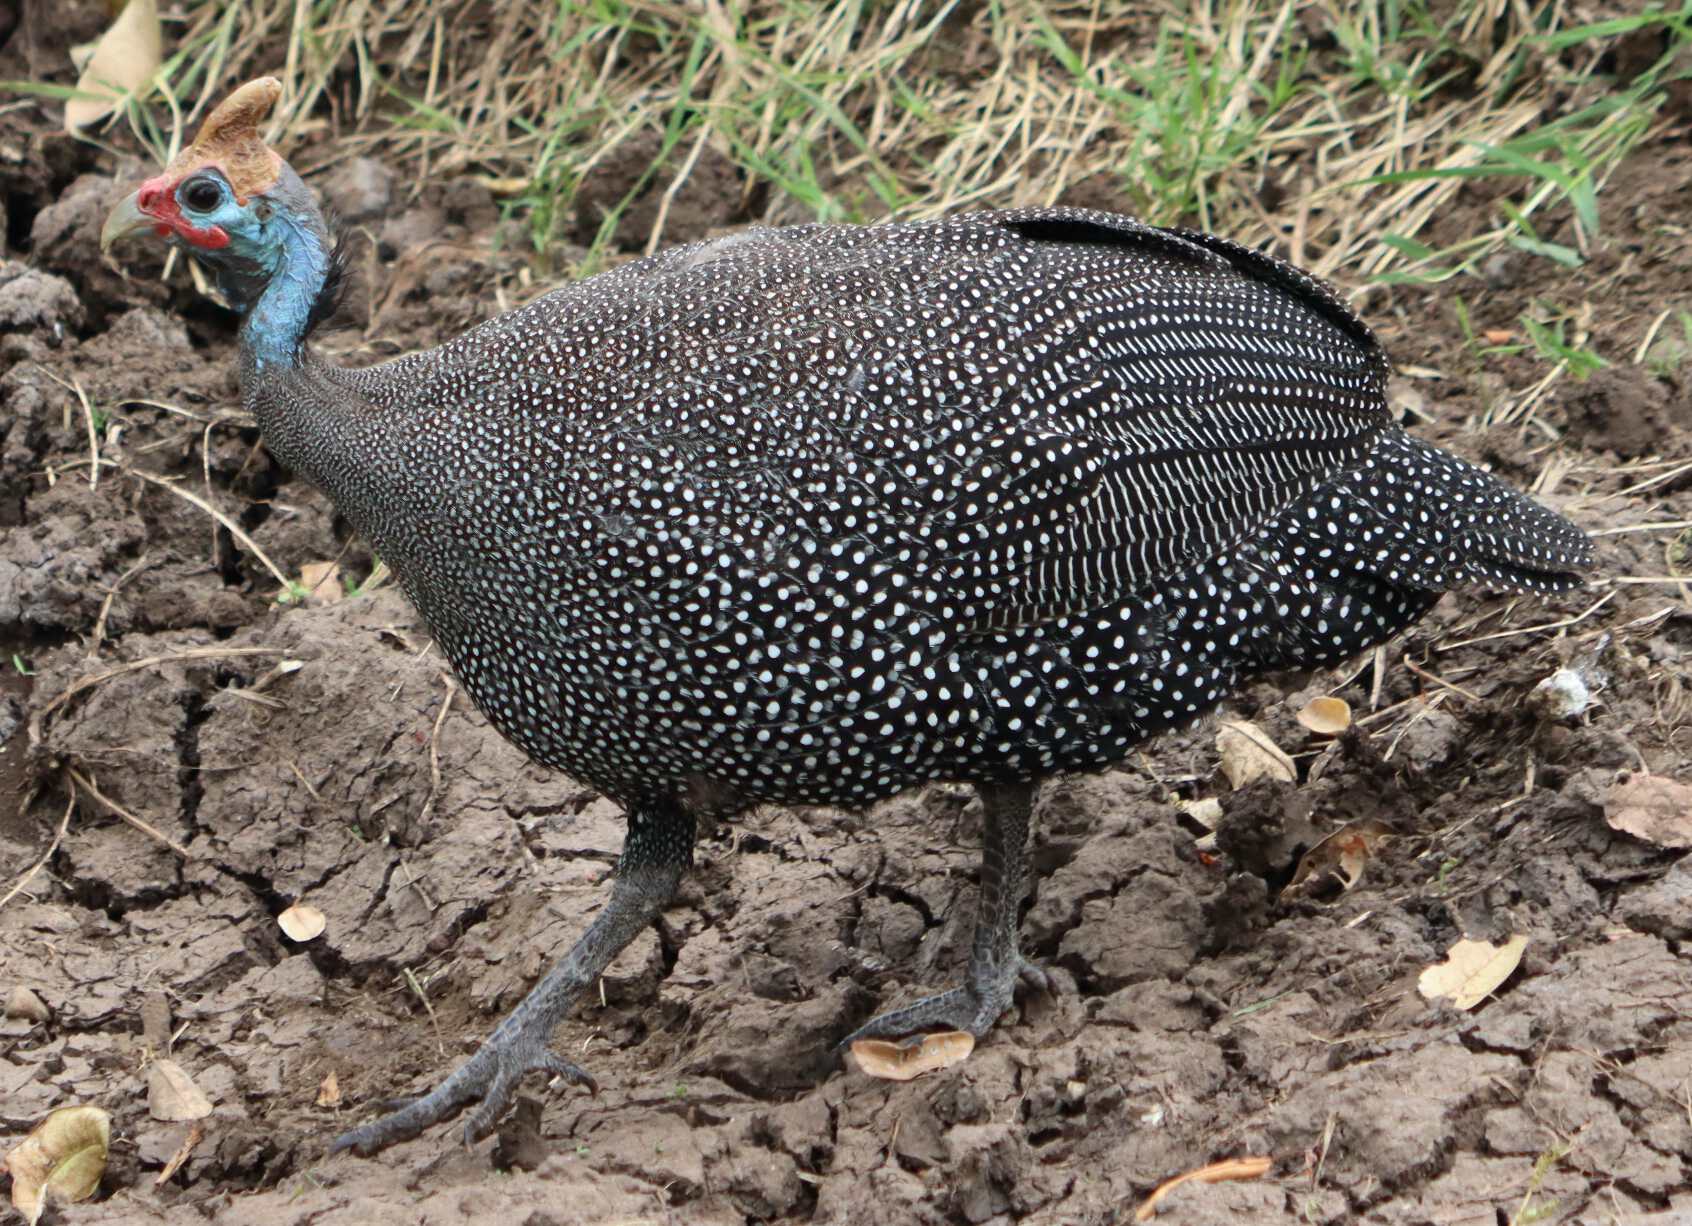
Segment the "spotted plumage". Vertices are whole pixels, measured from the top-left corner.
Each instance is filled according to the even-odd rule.
[[[525,751],[631,802],[703,775],[745,801],[868,802],[928,778],[1017,779],[1111,763],[1147,735],[1203,711],[1251,672],[1339,659],[1392,634],[1446,588],[1477,582],[1556,590],[1587,560],[1583,536],[1487,477],[1403,435],[1384,406],[1385,359],[1365,327],[1322,287],[1248,249],[1099,214],[1048,209],[879,227],[811,226],[749,233],[667,252],[562,290],[429,352],[363,371],[308,365],[291,378],[248,380],[250,402],[280,458],[322,484],[400,577],[477,702]]]
[[[436,349],[349,371],[312,358],[304,343],[335,278],[328,233],[306,188],[255,132],[278,87],[258,81],[237,92],[170,168],[113,211],[106,239],[157,227],[206,263],[242,314],[242,391],[273,453],[323,488],[393,569],[482,711],[528,754],[594,784],[627,806],[630,826],[611,899],[582,938],[469,1060],[432,1092],[334,1142],[370,1153],[474,1105],[466,1134],[486,1134],[529,1070],[592,1079],[545,1046],[557,1021],[670,896],[690,860],[696,819],[766,801],[863,804],[931,779],[970,780],[982,794],[985,832],[978,925],[965,984],[860,1025],[854,1036],[901,1034],[936,1025],[986,1032],[1019,982],[1045,983],[1015,943],[1033,785],[1049,774],[1116,763],[1144,738],[1203,713],[1254,673],[1339,660],[1390,637],[1453,586],[1549,592],[1577,585],[1592,556],[1582,532],[1476,469],[1405,434],[1386,408],[1387,360],[1367,327],[1321,282],[1240,244],[1100,213],[1058,209],[982,212],[932,222],[755,230],[658,254],[558,291]]]

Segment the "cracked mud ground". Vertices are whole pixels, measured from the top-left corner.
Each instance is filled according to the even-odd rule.
[[[0,1021],[0,1146],[59,1104],[96,1103],[114,1114],[114,1146],[102,1200],[63,1211],[66,1222],[394,1223],[1119,1222],[1161,1181],[1223,1156],[1270,1155],[1268,1178],[1183,1189],[1160,1219],[1183,1223],[1689,1223],[1692,1210],[1692,861],[1608,828],[1605,794],[1629,770],[1685,777],[1692,676],[1692,607],[1674,585],[1603,586],[1548,601],[1453,596],[1374,667],[1256,684],[1229,706],[1298,756],[1301,782],[1226,790],[1209,724],[1159,740],[1121,771],[1056,782],[1040,798],[1026,942],[1064,990],[1025,1000],[961,1065],[906,1085],[876,1082],[836,1064],[832,1044],[871,1012],[953,980],[966,955],[980,812],[967,791],[938,785],[863,814],[767,809],[706,836],[683,893],[556,1036],[603,1084],[600,1095],[539,1087],[496,1145],[465,1153],[443,1129],[370,1160],[323,1159],[324,1143],[374,1100],[433,1082],[465,1054],[602,906],[622,824],[610,803],[524,761],[453,690],[414,615],[390,587],[330,603],[283,606],[254,545],[287,574],[330,559],[356,580],[371,566],[320,497],[273,466],[234,407],[231,326],[177,280],[122,279],[91,261],[102,207],[131,176],[44,155],[40,133],[11,133],[32,159],[7,173],[14,232],[60,237],[0,267],[0,635],[30,670],[0,694],[0,892],[43,854],[76,792],[66,834],[41,872],[0,909],[0,986],[33,988],[53,1017]],[[1523,354],[1478,371],[1440,294],[1402,288],[1365,305],[1399,363],[1443,372],[1414,385],[1423,433],[1528,486],[1593,530],[1692,519],[1692,370],[1630,364],[1651,319],[1688,301],[1692,256],[1674,230],[1692,183],[1692,149],[1666,138],[1635,153],[1610,186],[1602,247],[1578,274],[1523,257],[1509,291],[1478,290],[1475,326],[1508,328],[1529,293],[1580,301],[1583,278],[1604,281],[1589,342],[1613,364],[1588,381],[1561,380],[1542,413],[1565,443],[1468,428],[1489,397],[1543,373]],[[486,242],[492,205],[459,183],[419,202],[436,264],[370,259],[375,281],[327,346],[359,361],[443,339],[490,313],[515,263]],[[1422,999],[1416,977],[1462,935],[1495,940],[1527,935],[1525,962],[1494,998],[1463,1014]],[[1342,821],[1381,820],[1395,833],[1352,891],[1294,902],[1280,896],[1302,849]],[[148,1117],[143,1056],[166,1042],[217,1107],[185,1166],[154,1186],[190,1127]],[[1598,707],[1573,722],[1535,717],[1524,698],[1557,665],[1589,658],[1609,676]],[[1601,536],[1604,574],[1662,575],[1675,531]],[[1331,749],[1292,719],[1304,696],[1343,695],[1367,724]],[[1218,852],[1201,852],[1175,798],[1222,797]],[[325,913],[325,934],[303,945],[283,938],[274,916],[298,900]],[[94,486],[84,417],[70,383],[109,412]],[[136,471],[176,479],[242,528],[250,544]],[[317,1105],[331,1073],[341,1104]]]

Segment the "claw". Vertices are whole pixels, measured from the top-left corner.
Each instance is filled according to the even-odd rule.
[[[542,1070],[556,1076],[561,1076],[585,1088],[593,1095],[597,1096],[600,1087],[596,1080],[584,1069],[550,1051],[546,1051],[543,1057]]]
[[[1018,978],[1025,988],[1049,994],[1056,992],[1056,983],[1048,970],[1038,964],[1027,959],[1022,959],[1018,971]]]

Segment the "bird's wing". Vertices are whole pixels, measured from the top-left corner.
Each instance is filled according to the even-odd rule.
[[[1395,429],[1385,406],[1386,359],[1371,333],[1323,284],[1266,255],[1210,236],[1153,228],[1105,214],[1052,210],[998,215],[1029,247],[1013,254],[1040,271],[1028,281],[1062,287],[1045,307],[1052,317],[1039,333],[1022,339],[987,381],[1009,386],[987,414],[976,414],[948,445],[955,465],[944,480],[968,491],[911,524],[910,540],[927,588],[944,601],[957,621],[982,633],[1086,611],[1168,578],[1243,539],[1312,488],[1363,461],[1383,430]]]

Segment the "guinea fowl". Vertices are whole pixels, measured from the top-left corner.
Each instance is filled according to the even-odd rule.
[[[868,1021],[847,1039],[953,1027],[981,1036],[1008,1007],[1017,981],[1045,982],[1016,942],[1031,802],[1039,779],[1113,764],[1152,734],[1193,720],[1254,674],[1341,660],[1392,636],[1454,586],[1551,593],[1577,586],[1592,554],[1582,531],[1470,465],[1406,435],[1383,396],[1389,365],[1371,331],[1319,280],[1227,239],[1060,207],[968,214],[929,222],[758,229],[666,251],[559,290],[436,348],[365,369],[341,369],[312,356],[306,338],[332,307],[336,270],[329,233],[307,187],[257,132],[281,91],[268,77],[242,86],[207,118],[195,142],[109,215],[102,244],[150,229],[203,262],[238,313],[242,396],[277,460],[318,485],[390,566],[482,712],[528,755],[597,787],[627,808],[628,828],[609,902],[577,944],[439,1087],[333,1142],[368,1154],[472,1107],[465,1138],[486,1136],[530,1070],[594,1082],[547,1047],[555,1026],[611,960],[663,908],[691,860],[696,823],[766,802],[863,805],[929,780],[972,782],[985,812],[978,921],[964,984]]]

